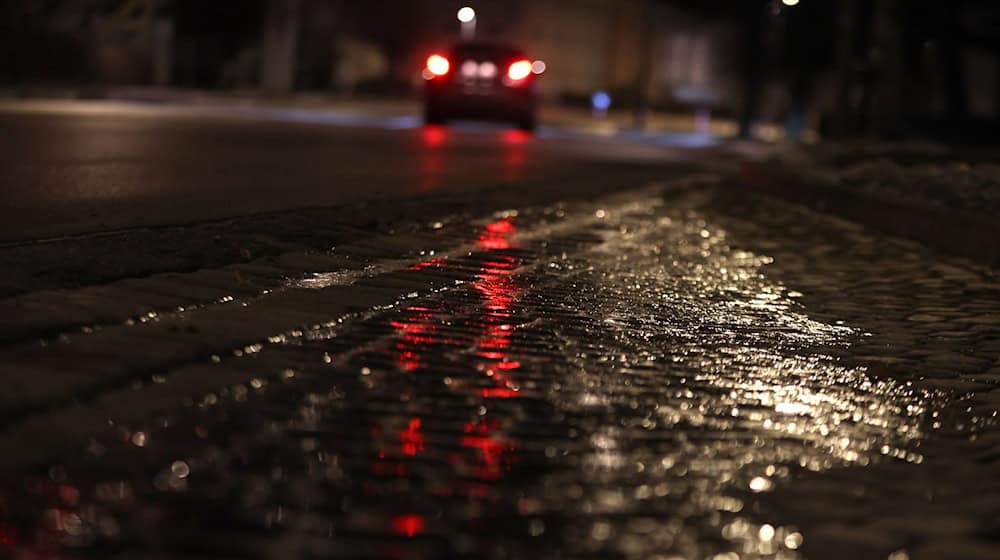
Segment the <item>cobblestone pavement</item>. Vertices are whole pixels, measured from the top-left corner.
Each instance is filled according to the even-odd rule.
[[[675,180],[586,202],[518,205],[478,216],[450,215],[414,228],[356,238],[327,251],[289,251],[242,265],[182,273],[162,273],[89,287],[18,294],[8,298],[0,358],[9,392],[2,403],[0,546],[12,558],[548,558],[707,559],[798,558],[985,559],[1000,556],[1000,286],[993,272],[770,199],[722,189],[712,177]],[[69,327],[74,319],[97,307],[106,310],[101,320]],[[156,308],[135,317],[129,311],[127,294]]]
[[[917,241],[947,254],[968,258],[995,269],[1000,266],[1000,248],[995,240],[1000,237],[1000,172],[996,149],[955,148],[933,143],[902,141],[818,145],[811,149],[763,154],[767,163],[745,164],[738,181],[744,186],[859,223],[889,235]]]

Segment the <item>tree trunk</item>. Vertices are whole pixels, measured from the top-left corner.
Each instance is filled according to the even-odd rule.
[[[301,19],[301,0],[270,0],[265,25],[261,58],[260,84],[263,89],[274,92],[287,92],[293,88],[296,71],[299,31]]]
[[[763,55],[763,37],[765,22],[767,2],[760,0],[743,0],[744,11],[743,16],[744,26],[743,30],[742,69],[742,104],[739,121],[739,134],[741,138],[748,139],[752,136],[752,129],[760,99],[763,82],[763,69],[761,63]]]

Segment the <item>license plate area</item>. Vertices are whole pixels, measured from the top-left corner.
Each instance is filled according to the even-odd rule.
[[[458,66],[458,74],[463,87],[463,92],[475,94],[487,94],[493,92],[498,83],[499,67],[491,61],[487,60],[466,59],[460,62]]]

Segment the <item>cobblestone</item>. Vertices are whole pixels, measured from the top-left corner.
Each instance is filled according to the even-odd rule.
[[[91,397],[21,414],[0,435],[5,448],[24,445],[25,454],[1,459],[0,534],[13,555],[53,553],[66,558],[472,558],[868,558],[984,558],[996,556],[998,447],[996,371],[1000,285],[990,271],[772,200],[721,190],[703,181],[646,189],[596,201],[512,208],[492,215],[449,217],[409,238],[391,234],[336,246],[330,253],[294,252],[243,267],[252,289],[229,291],[232,274],[205,273],[213,302],[85,332],[60,333],[22,361],[80,373],[79,383],[92,385]],[[94,384],[91,359],[72,359],[83,350],[117,359],[115,382]],[[37,343],[21,341],[0,349],[3,361]],[[274,270],[296,271],[274,287]]]

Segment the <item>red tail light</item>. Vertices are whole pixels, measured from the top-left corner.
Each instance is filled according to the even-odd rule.
[[[435,76],[444,76],[450,71],[450,64],[447,58],[438,54],[434,54],[427,58],[426,66],[428,71]]]
[[[527,60],[518,60],[510,65],[507,74],[508,78],[514,81],[519,81],[528,77],[532,72],[532,63]]]

